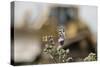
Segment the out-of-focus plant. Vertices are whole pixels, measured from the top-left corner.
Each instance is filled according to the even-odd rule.
[[[96,61],[97,59],[97,57],[95,53],[91,53],[83,60],[86,61]]]
[[[58,48],[55,46],[47,44],[44,49],[43,52],[47,54],[50,60],[51,60],[50,63],[59,63],[72,62],[75,60],[69,55],[70,51],[69,49],[65,50],[61,48]],[[80,60],[87,61],[96,61],[97,59],[97,55],[94,53],[90,53],[88,56],[83,59]]]
[[[68,55],[69,53],[69,49],[65,50],[61,48],[58,49],[57,47],[50,45],[47,44],[44,49],[43,51],[47,54],[48,54],[53,63],[63,63],[68,62],[73,60],[71,56],[70,58]]]

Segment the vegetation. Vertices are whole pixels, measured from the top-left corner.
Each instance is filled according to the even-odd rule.
[[[50,60],[53,60],[49,63],[62,63],[69,62],[73,62],[74,59],[71,57],[69,55],[70,50],[69,49],[65,50],[61,48],[58,48],[54,46],[50,45],[47,44],[44,49],[43,52],[47,54],[49,56]],[[91,53],[85,58],[81,60],[85,61],[96,61],[96,54],[94,53]]]
[[[91,53],[83,60],[86,61],[96,61],[97,59],[97,57],[95,53]]]

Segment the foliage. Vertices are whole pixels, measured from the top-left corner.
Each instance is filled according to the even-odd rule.
[[[83,60],[86,61],[96,61],[97,59],[96,54],[95,53],[91,53]]]
[[[65,50],[61,48],[58,48],[54,46],[50,45],[46,45],[45,49],[44,50],[45,53],[49,55],[50,59],[54,62],[52,63],[63,63],[68,62],[72,60],[72,59],[73,58],[68,56],[69,52],[69,49]]]
[[[69,62],[73,62],[74,59],[71,57],[70,58],[69,51],[70,53],[69,49],[65,50],[61,48],[60,48],[47,44],[44,49],[43,52],[47,54],[50,58],[52,61],[52,63],[62,63]],[[94,53],[90,53],[88,56],[82,59],[84,61],[96,61],[97,59],[97,55]]]

